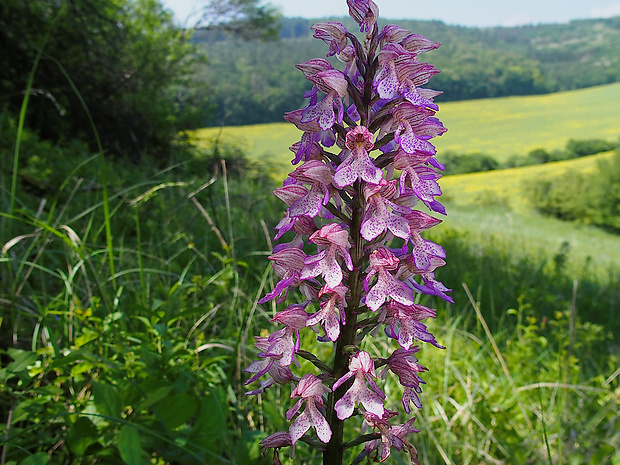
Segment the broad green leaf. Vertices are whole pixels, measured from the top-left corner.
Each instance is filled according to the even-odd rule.
[[[223,389],[218,387],[211,392],[206,394],[200,401],[200,408],[191,437],[191,441],[200,445],[212,454],[218,454],[226,445],[226,415],[227,411],[226,402],[226,397]]]
[[[141,400],[137,407],[137,410],[141,410],[148,407],[165,398],[169,395],[173,387],[169,383],[158,380],[155,380],[140,384],[140,387],[143,392],[145,397]]]
[[[189,395],[184,393],[180,393],[171,396],[157,403],[155,406],[162,420],[168,429],[173,430],[185,423],[196,413],[198,403],[196,399]]]
[[[143,458],[144,454],[140,444],[140,439],[138,430],[134,427],[130,425],[126,425],[121,428],[119,435],[117,446],[123,462],[127,465],[143,465],[145,461]]]
[[[589,462],[589,465],[601,465],[604,463],[606,463],[615,451],[614,447],[608,444],[604,444],[599,446],[598,450],[593,454]]]
[[[7,370],[11,372],[16,373],[20,372],[24,370],[29,366],[33,364],[38,358],[36,353],[28,351],[24,351],[17,349],[12,348],[7,351],[9,355],[14,361],[7,365]]]
[[[21,465],[46,465],[49,461],[50,457],[48,453],[40,452],[35,454],[28,457],[19,464]]]
[[[82,456],[91,445],[97,442],[98,436],[98,430],[88,418],[80,417],[76,421],[71,427],[70,431],[67,438],[67,444],[72,453],[78,456]]]
[[[103,415],[117,418],[120,417],[121,409],[121,405],[120,398],[116,390],[116,388],[110,385],[99,382],[95,382],[93,388],[95,403],[98,411]]]
[[[75,348],[79,348],[96,339],[99,337],[99,333],[88,329],[84,329],[81,335],[76,338],[75,341]]]

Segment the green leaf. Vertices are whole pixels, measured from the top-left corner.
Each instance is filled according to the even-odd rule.
[[[173,430],[187,422],[196,412],[198,404],[197,400],[188,394],[182,393],[173,395],[168,398],[158,402],[155,406],[162,420],[168,429]]]
[[[49,461],[50,457],[48,453],[40,452],[35,454],[28,457],[19,464],[21,465],[46,465]]]
[[[33,352],[16,349],[11,348],[7,351],[9,356],[14,360],[6,366],[9,372],[17,373],[27,369],[27,367],[31,365],[38,359],[37,354]]]
[[[89,446],[97,442],[98,436],[98,430],[88,418],[80,417],[76,421],[71,427],[70,431],[67,438],[67,445],[72,453],[78,456],[84,455]]]
[[[117,445],[121,458],[126,465],[142,465],[146,462],[143,458],[144,454],[140,444],[140,439],[138,430],[134,427],[130,425],[124,425],[119,432],[118,444]]]
[[[216,454],[223,449],[226,436],[226,414],[227,410],[226,403],[226,397],[223,390],[219,387],[201,399],[199,412],[194,427],[192,434],[192,441],[203,446],[208,451]]]
[[[167,397],[172,390],[173,386],[164,381],[154,380],[141,384],[140,387],[144,394],[145,398],[141,400],[136,409],[141,410],[146,408]]]
[[[98,411],[103,415],[117,418],[120,417],[121,409],[121,405],[120,398],[115,387],[103,383],[95,382],[93,388],[95,403]]]
[[[592,456],[589,462],[589,465],[599,465],[607,462],[612,454],[615,452],[615,448],[608,444],[601,444],[598,449]]]
[[[99,337],[99,333],[95,331],[89,329],[85,329],[81,332],[83,333],[75,339],[75,348],[79,348],[96,339]]]

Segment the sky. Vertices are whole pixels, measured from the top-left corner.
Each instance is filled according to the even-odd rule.
[[[426,4],[419,0],[375,0],[379,7],[381,16],[385,19],[405,19],[440,20],[447,24],[478,27],[515,26],[531,24],[564,23],[574,19],[600,18],[620,15],[620,0],[479,0],[474,1],[458,0],[433,0]],[[329,16],[348,16],[347,0],[271,0],[267,2],[276,7],[287,17],[319,18]],[[173,11],[178,23],[192,26],[191,14],[208,0],[163,0],[164,6]]]

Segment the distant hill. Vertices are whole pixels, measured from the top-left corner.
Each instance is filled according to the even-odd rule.
[[[568,23],[504,28],[475,28],[452,26],[436,21],[385,20],[444,44],[438,49],[422,57],[443,71],[431,80],[430,86],[445,92],[437,101],[446,101],[540,94],[588,87],[620,81],[620,17],[604,19],[579,20]],[[343,22],[353,32],[357,26],[348,18],[332,18],[317,20],[289,18],[282,20],[281,39],[276,42],[243,42],[217,34],[199,31],[193,39],[204,46],[209,58],[208,63],[199,69],[196,79],[212,97],[214,116],[207,124],[241,125],[282,121],[282,113],[301,107],[304,103],[302,94],[311,87],[294,65],[312,58],[324,56],[327,50],[323,42],[312,38],[311,24],[328,20]]]
[[[447,151],[463,154],[482,152],[491,156],[499,162],[504,162],[514,155],[525,157],[531,150],[539,148],[550,151],[563,148],[569,139],[600,139],[616,141],[620,136],[620,83],[546,95],[511,97],[442,103],[437,115],[449,130],[444,135],[432,140],[438,149],[439,161]],[[190,135],[197,143],[209,146],[216,140],[239,147],[251,160],[260,160],[275,172],[275,177],[284,177],[291,169],[292,154],[287,148],[299,140],[301,133],[293,124],[285,123],[257,124],[259,125],[214,127],[191,131]]]

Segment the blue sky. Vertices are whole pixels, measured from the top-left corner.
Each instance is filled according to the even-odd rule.
[[[475,26],[485,27],[494,26],[512,26],[528,24],[553,23],[567,22],[573,19],[620,16],[620,0],[520,0],[516,1],[498,0],[478,0],[474,1],[454,0],[433,0],[426,3],[420,0],[375,0],[380,9],[380,15],[387,19],[420,19],[427,20],[436,19],[452,25]],[[348,14],[346,0],[272,0],[268,2],[279,8],[285,16],[291,17],[296,16],[315,18],[327,16],[343,16]],[[192,26],[191,14],[208,0],[163,0],[163,4],[174,12],[178,22]]]

